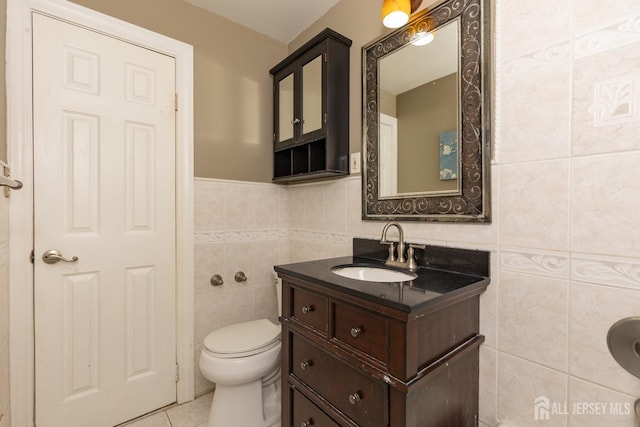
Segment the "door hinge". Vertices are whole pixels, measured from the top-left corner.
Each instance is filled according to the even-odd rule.
[[[328,114],[326,113],[324,113],[324,123],[326,124],[328,120]]]
[[[175,382],[179,382],[179,364],[176,364],[175,367],[176,367],[175,376]]]
[[[276,142],[276,134],[274,131],[273,136],[273,142]]]
[[[178,111],[178,95],[176,92],[175,97],[175,111]]]
[[[31,263],[34,264],[35,258],[34,250],[33,249],[30,253],[30,257],[29,258]]]
[[[328,52],[325,52],[324,55],[324,61],[325,63],[328,62]]]

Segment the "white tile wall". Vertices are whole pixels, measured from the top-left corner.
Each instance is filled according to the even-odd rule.
[[[534,419],[534,400],[543,396],[554,402],[564,402],[567,396],[568,382],[567,376],[560,372],[542,366],[530,361],[501,352],[498,356],[498,419],[510,426],[516,427],[540,425],[542,424]],[[557,414],[549,418],[544,424],[545,426],[562,427],[567,427],[567,414]]]
[[[195,392],[200,395],[212,389],[213,385],[202,377],[198,368],[198,359],[204,339],[212,330],[234,323],[261,318],[269,318],[275,321],[277,314],[276,292],[273,281],[272,266],[288,261],[287,210],[281,208],[286,188],[268,184],[202,179],[195,180],[195,311],[194,356],[196,365]],[[210,284],[210,277],[216,274],[221,275],[225,283],[221,286],[215,287]],[[243,271],[247,277],[247,282],[237,283],[234,279],[235,272]]]
[[[500,350],[566,373],[568,345],[567,337],[568,297],[568,280],[563,280],[502,271],[500,275],[498,339]]]
[[[639,128],[640,4],[636,1],[597,2],[593,0],[541,2],[498,0],[496,47],[501,77],[497,86],[499,107],[495,112],[500,129],[496,143],[500,150],[496,163],[500,169],[498,271],[492,278],[498,286],[497,389],[497,419],[516,427],[541,425],[534,417],[534,399],[541,396],[548,398],[552,406],[567,408],[565,413],[552,413],[544,425],[589,426],[633,426],[633,413],[613,410],[640,396],[640,382],[617,364],[607,350],[606,335],[611,325],[625,316],[640,316],[640,224],[635,214],[640,208]],[[608,402],[607,414],[576,414],[582,403]],[[481,419],[491,426],[494,420],[481,413]]]
[[[570,425],[585,427],[636,427],[637,424],[629,414],[633,414],[634,403],[637,397],[627,395],[575,378],[571,377],[569,384],[569,395],[571,396],[569,421]],[[597,404],[590,406],[584,406],[585,402]]]
[[[572,1],[566,0],[522,0],[516,1],[498,0],[499,5],[503,8],[503,19],[501,23],[504,32],[498,39],[505,59],[512,59],[567,40],[570,38],[571,7]]]

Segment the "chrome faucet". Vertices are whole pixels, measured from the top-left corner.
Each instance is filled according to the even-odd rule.
[[[411,244],[408,245],[407,256],[405,260],[405,250],[404,233],[400,224],[396,222],[390,222],[385,225],[382,231],[380,243],[383,244],[389,245],[388,257],[384,264],[392,266],[407,268],[411,271],[415,271],[417,268],[417,263],[414,257],[414,249],[425,249],[425,245]],[[388,230],[391,226],[395,226],[399,233],[399,239],[397,247],[397,258],[394,246],[396,242],[390,241],[387,240],[387,234]]]
[[[404,254],[404,233],[402,228],[400,224],[396,222],[390,222],[385,225],[382,231],[381,239],[380,243],[389,245],[389,255],[387,260],[387,264],[394,262],[405,263]],[[387,240],[387,234],[388,230],[391,226],[395,226],[399,233],[398,251],[398,255],[397,262],[395,254],[394,247],[395,242]]]

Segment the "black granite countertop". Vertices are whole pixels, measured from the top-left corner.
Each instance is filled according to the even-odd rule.
[[[343,265],[366,265],[389,268],[384,265],[384,261],[362,256],[349,256],[274,266],[275,271],[280,274],[304,280],[316,284],[320,287],[325,287],[343,292],[380,304],[395,308],[409,313],[433,304],[438,304],[448,298],[467,293],[480,293],[486,288],[490,281],[488,277],[475,274],[469,274],[422,266],[415,271],[417,277],[412,281],[390,283],[368,282],[342,277],[332,272],[333,267]]]

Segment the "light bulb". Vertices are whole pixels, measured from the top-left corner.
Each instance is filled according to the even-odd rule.
[[[422,31],[423,32],[419,32],[414,36],[414,40],[410,43],[413,45],[418,46],[423,46],[427,44],[428,44],[434,40],[434,36],[433,32],[431,32],[427,33]]]
[[[411,9],[410,0],[384,0],[382,8],[382,17],[384,25],[389,28],[399,28],[408,22]]]

